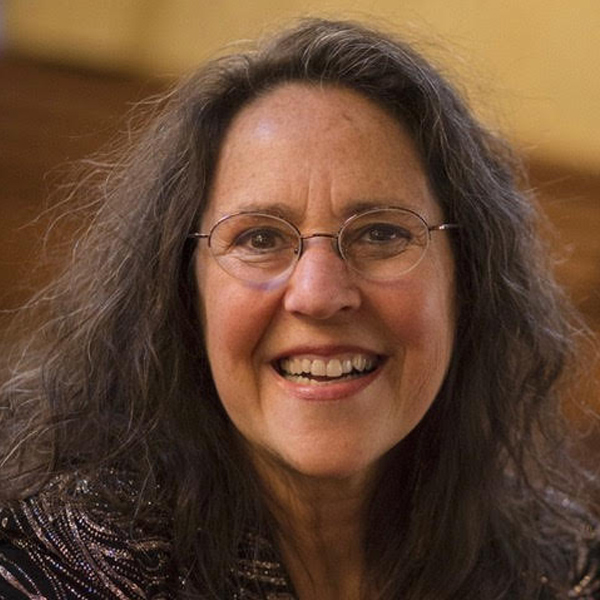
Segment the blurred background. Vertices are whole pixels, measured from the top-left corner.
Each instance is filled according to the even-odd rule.
[[[137,102],[166,88],[174,79],[240,40],[253,38],[297,16],[312,14],[358,18],[398,31],[432,59],[464,91],[482,119],[511,139],[525,160],[544,209],[556,229],[553,241],[558,260],[558,275],[593,330],[600,332],[600,5],[597,0],[381,0],[314,1],[310,0],[91,0],[0,0],[0,311],[16,308],[52,272],[36,270],[43,231],[40,222],[31,222],[48,206],[48,197],[60,197],[55,188],[66,165],[93,152],[126,128],[128,110]],[[574,403],[566,407],[575,422],[585,427],[591,418]],[[600,409],[598,398],[585,398]]]

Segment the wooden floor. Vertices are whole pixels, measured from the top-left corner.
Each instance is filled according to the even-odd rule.
[[[63,177],[69,163],[93,152],[126,126],[125,115],[134,103],[158,91],[162,86],[156,82],[144,82],[130,78],[66,69],[15,58],[0,57],[0,310],[12,309],[29,296],[32,290],[52,274],[36,268],[45,224],[32,221],[46,208],[50,194],[56,194],[55,186]],[[600,333],[600,173],[580,173],[555,165],[536,163],[531,165],[532,184],[539,190],[542,205],[557,230],[556,253],[562,259],[557,272],[592,328]]]

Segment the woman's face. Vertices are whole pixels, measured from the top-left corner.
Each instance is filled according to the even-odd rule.
[[[385,453],[407,436],[428,411],[444,379],[452,351],[455,320],[455,294],[453,260],[447,233],[435,232],[423,262],[395,282],[372,282],[349,270],[325,237],[311,241],[287,282],[267,289],[243,282],[224,272],[210,255],[205,242],[200,243],[196,261],[196,273],[200,294],[200,311],[212,373],[222,404],[255,460],[308,476],[342,478],[370,473]],[[430,189],[417,152],[404,128],[381,108],[356,92],[334,87],[317,88],[302,84],[287,84],[250,103],[236,116],[225,137],[201,230],[205,233],[220,217],[243,210],[278,213],[296,225],[303,234],[336,232],[346,217],[367,206],[398,206],[418,211],[430,225],[443,222],[442,212]],[[282,362],[292,359],[318,369],[351,360],[358,364],[368,360],[376,369],[361,376],[299,381],[283,373]]]

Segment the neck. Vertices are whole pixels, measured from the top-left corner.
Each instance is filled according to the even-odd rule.
[[[373,473],[362,473],[343,478],[313,478],[282,468],[274,469],[272,465],[256,465],[266,488],[269,507],[279,526],[278,542],[286,566],[299,596],[303,600],[341,598],[352,600],[360,598],[361,588],[365,579],[364,530],[366,511],[371,495],[375,477]]]

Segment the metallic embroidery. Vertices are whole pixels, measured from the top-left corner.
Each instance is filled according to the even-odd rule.
[[[176,572],[172,559],[168,516],[164,514],[149,525],[154,534],[143,533],[143,529],[136,528],[132,535],[127,522],[107,505],[95,485],[85,478],[78,478],[74,487],[73,502],[59,502],[57,492],[70,482],[68,477],[58,477],[36,496],[21,502],[16,507],[0,508],[0,589],[3,583],[29,600],[174,600],[185,586],[185,578]],[[259,584],[268,600],[294,600],[284,569],[274,557],[272,545],[259,536],[248,533],[240,553],[239,563],[231,570],[239,589],[232,594],[232,600],[250,600],[256,597],[254,591]],[[134,484],[116,470],[110,470],[101,478],[111,489],[133,504],[137,500]],[[10,557],[11,548],[20,553],[18,562]],[[36,576],[28,572],[34,569],[39,572]]]
[[[7,586],[22,598],[29,600],[174,600],[185,587],[185,577],[175,569],[171,555],[169,517],[164,513],[149,524],[148,530],[139,527],[132,531],[126,520],[108,506],[92,483],[85,478],[78,478],[72,502],[57,502],[57,492],[69,482],[67,476],[56,478],[39,495],[20,502],[18,506],[0,508],[0,593]],[[286,573],[270,541],[249,532],[240,549],[238,561],[231,571],[236,587],[230,600],[296,600]],[[600,598],[600,533],[589,526],[583,529],[579,542],[572,587],[567,598],[591,600]],[[102,479],[123,498],[133,503],[136,499],[136,488],[121,472],[110,470]],[[543,577],[542,582],[549,592],[553,588],[547,577]]]

